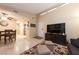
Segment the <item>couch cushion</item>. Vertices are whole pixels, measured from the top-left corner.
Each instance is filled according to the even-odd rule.
[[[78,48],[79,48],[79,39],[71,39],[71,44]]]
[[[68,48],[70,56],[71,55],[79,55],[79,49],[72,45],[73,44],[68,44]]]

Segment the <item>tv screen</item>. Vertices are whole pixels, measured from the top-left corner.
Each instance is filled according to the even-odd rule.
[[[47,25],[47,32],[54,33],[65,33],[65,23],[60,23],[58,24],[53,24]]]

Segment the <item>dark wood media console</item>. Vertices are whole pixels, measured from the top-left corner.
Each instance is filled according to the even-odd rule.
[[[55,43],[63,45],[66,45],[67,43],[66,39],[66,35],[65,34],[63,35],[64,34],[54,33],[46,33],[45,36],[45,40],[50,40]]]

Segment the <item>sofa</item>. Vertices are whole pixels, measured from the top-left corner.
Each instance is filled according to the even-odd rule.
[[[79,38],[75,39],[71,39],[71,41],[70,39],[71,43],[68,43],[68,45],[69,55],[79,55]]]

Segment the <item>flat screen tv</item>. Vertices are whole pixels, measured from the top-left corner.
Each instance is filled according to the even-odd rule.
[[[59,23],[57,24],[51,24],[47,25],[47,32],[52,33],[65,33],[65,23]]]

